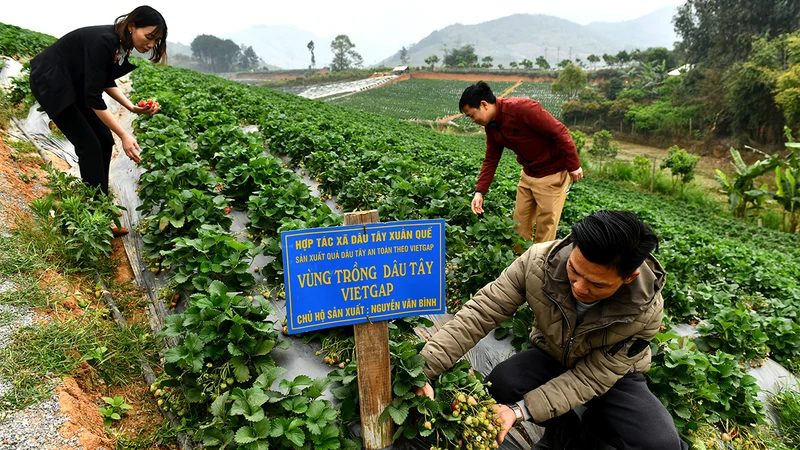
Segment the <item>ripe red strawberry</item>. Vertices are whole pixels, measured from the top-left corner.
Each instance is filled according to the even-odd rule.
[[[138,106],[140,107],[144,107],[146,103],[145,100],[141,100],[138,102]]]
[[[226,207],[225,210],[226,214],[229,214],[231,212],[231,208],[230,207]]]

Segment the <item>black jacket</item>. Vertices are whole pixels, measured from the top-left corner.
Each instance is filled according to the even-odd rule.
[[[102,97],[103,89],[116,86],[115,80],[137,68],[129,62],[125,53],[120,54],[120,58],[124,58],[122,66],[114,62],[115,55],[120,46],[120,39],[115,32],[113,24],[81,28],[66,34],[31,60],[30,85],[34,96],[45,111],[52,117],[56,116],[68,106],[74,103],[98,110],[107,109]]]

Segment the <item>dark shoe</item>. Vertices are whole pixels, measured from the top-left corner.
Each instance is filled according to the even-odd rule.
[[[122,227],[111,226],[111,230],[112,232],[115,237],[120,237],[128,234],[129,232],[126,228]]]

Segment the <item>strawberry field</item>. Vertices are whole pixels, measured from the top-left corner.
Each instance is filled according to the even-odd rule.
[[[458,114],[458,103],[463,90],[472,83],[465,81],[411,78],[411,79],[377,89],[373,89],[330,101],[339,105],[379,114],[401,120],[422,121],[435,121]],[[552,114],[557,118],[561,119],[561,104],[566,100],[565,96],[551,92],[550,83],[524,82],[506,96],[531,98],[538,101]],[[474,131],[481,128],[473,124],[469,118],[462,116],[452,121],[460,129]],[[493,81],[489,83],[494,93],[498,96],[517,83]]]
[[[347,448],[357,446],[344,425],[358,416],[352,331],[339,329],[303,336],[303,342],[318,340],[323,347],[319,359],[335,366],[328,377],[314,380],[304,375],[276,382],[283,371],[270,355],[276,346],[303,345],[300,340],[279,338],[281,316],[267,298],[282,285],[280,231],[341,224],[341,216],[311,194],[298,173],[318,180],[323,197],[334,197],[340,210],[378,209],[382,221],[441,218],[447,221],[448,307],[455,310],[515,259],[510,249],[519,242],[510,217],[518,169],[512,158],[504,157],[487,200],[487,213],[480,220],[468,210],[475,174],[483,158],[484,142],[481,137],[444,134],[387,117],[230,82],[188,71],[144,65],[134,73],[135,98],[156,98],[164,113],[136,122],[146,173],[140,181],[145,249],[151,264],[168,273],[175,291],[191,295],[184,312],[170,315],[163,333],[180,341],[166,353],[164,374],[153,389],[207,447],[222,448],[237,442],[242,448]],[[755,378],[746,372],[771,357],[796,373],[800,370],[800,237],[752,227],[693,208],[675,200],[649,196],[589,177],[570,191],[558,236],[565,236],[571,223],[598,209],[630,209],[640,214],[663,240],[657,256],[670,274],[664,294],[667,318],[654,348],[650,385],[671,413],[682,434],[698,449],[723,445],[703,438],[726,431],[758,433],[766,417]],[[450,404],[461,395],[478,395],[480,380],[462,363],[439,379],[436,402],[415,396],[409,389],[424,383],[423,360],[416,354],[423,342],[411,331],[426,320],[399,320],[390,325],[394,401],[384,415],[397,424],[397,437],[418,438],[447,449],[474,433],[482,433],[482,422],[461,420]],[[522,348],[533,320],[524,308],[495,333],[510,336]],[[412,114],[434,118],[447,113],[443,101],[418,85],[426,95],[411,95],[421,106]],[[231,234],[229,206],[247,213],[252,242]],[[700,336],[691,340],[672,331],[673,325],[692,323]],[[255,274],[249,269],[256,254],[275,258]],[[478,417],[489,400],[481,397],[467,415]],[[244,133],[239,126],[256,125],[259,132]],[[402,83],[375,91],[399,89]]]
[[[372,89],[334,100],[331,103],[391,117],[402,120],[434,121],[459,114],[458,104],[462,91],[472,83],[464,81],[436,80],[412,78],[401,82],[397,82],[379,89]],[[499,95],[514,84],[509,82],[493,82],[491,85],[495,93]]]

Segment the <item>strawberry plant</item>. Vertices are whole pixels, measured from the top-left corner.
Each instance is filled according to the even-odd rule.
[[[725,420],[736,420],[746,424],[763,422],[764,406],[757,398],[760,389],[754,377],[745,374],[743,368],[735,356],[719,351],[714,354],[708,354],[698,350],[692,341],[684,337],[679,337],[673,332],[658,334],[653,347],[653,366],[648,374],[650,388],[672,414],[678,429],[682,431],[697,430],[699,425],[704,422],[712,424]]]
[[[295,174],[281,167],[277,159],[261,154],[247,162],[220,172],[225,174],[225,184],[223,192],[228,196],[242,203],[246,202],[254,192],[262,188],[274,186],[278,189],[285,184],[293,184],[300,183]]]
[[[329,401],[319,398],[331,382],[323,378],[312,380],[309,376],[301,375],[292,380],[283,379],[279,384],[280,392],[271,388],[284,369],[275,368],[260,375],[249,389],[234,388],[230,393],[223,394],[210,406],[214,418],[202,426],[198,436],[206,448],[219,449],[232,445],[245,449],[283,448],[288,449],[356,449],[361,447],[346,437],[346,428],[338,427],[338,414],[331,406]]]
[[[192,118],[192,123],[197,133],[201,133],[213,127],[220,126],[226,126],[237,125],[237,121],[235,117],[230,114],[226,111],[212,111],[208,112],[203,112]]]
[[[142,152],[140,165],[142,165],[149,171],[167,171],[176,166],[196,162],[196,156],[194,150],[189,143],[171,138],[164,142],[159,142],[163,136],[158,136],[154,137],[150,134],[145,134],[146,138],[145,143],[139,145],[149,145]],[[152,142],[152,146],[147,144]],[[153,149],[157,147],[157,151]]]
[[[142,202],[140,211],[152,211],[154,207],[161,205],[166,192],[190,190],[194,189],[204,192],[214,192],[215,188],[222,185],[222,180],[211,172],[205,169],[206,163],[194,161],[166,168],[163,172],[159,170],[145,172],[139,178],[139,197]]]
[[[263,151],[263,142],[256,133],[247,133],[240,127],[236,125],[230,125],[226,126],[214,126],[199,134],[196,139],[197,151],[200,157],[210,161],[215,159],[215,155],[222,147],[236,145],[240,145],[257,151],[259,150]]]
[[[714,351],[720,349],[725,352],[742,356],[746,359],[759,359],[767,357],[769,353],[768,341],[769,337],[761,328],[765,328],[762,323],[764,319],[754,310],[752,305],[740,301],[719,309],[712,316],[708,317],[697,326],[697,330],[703,335],[701,339],[696,340],[697,347],[705,351]]]
[[[395,432],[395,438],[402,437],[412,439],[418,436],[433,444],[432,448],[463,448],[486,449],[497,448],[496,438],[501,426],[494,417],[494,402],[486,392],[479,374],[474,373],[467,362],[462,360],[449,370],[440,375],[436,381],[434,399],[417,395],[412,391],[412,387],[422,387],[427,381],[423,372],[425,361],[418,353],[424,343],[413,345],[406,342],[390,342],[393,365],[393,391],[396,397],[381,416],[382,420],[393,420],[398,427]]]
[[[167,316],[162,334],[167,337],[184,337],[183,342],[172,348],[166,354],[165,379],[173,381],[163,381],[159,384],[169,386],[181,380],[186,398],[190,403],[203,402],[231,387],[236,383],[244,383],[275,366],[269,353],[277,345],[284,347],[289,344],[278,344],[277,333],[273,328],[274,323],[265,319],[272,311],[268,301],[261,296],[248,297],[229,290],[222,281],[212,281],[204,292],[192,295],[186,312]],[[215,381],[211,385],[206,380]]]
[[[176,283],[176,289],[190,292],[195,291],[205,291],[214,281],[218,280],[235,289],[247,288],[254,285],[254,277],[247,272],[254,256],[263,249],[249,242],[241,242],[229,235],[221,227],[214,225],[201,225],[197,231],[197,237],[181,237],[174,240],[172,249],[160,252],[163,259],[162,264],[174,267],[175,271],[171,280]]]
[[[160,260],[162,256],[160,252],[172,247],[171,241],[178,237],[196,237],[201,227],[208,223],[215,224],[228,229],[232,223],[232,218],[225,211],[229,201],[222,195],[212,196],[196,189],[176,191],[167,192],[169,199],[163,204],[158,212],[144,218],[140,224],[143,231],[143,247],[151,260]]]

